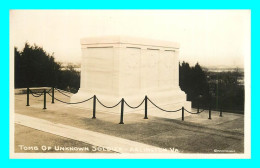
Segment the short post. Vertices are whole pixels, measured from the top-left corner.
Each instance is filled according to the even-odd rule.
[[[44,89],[44,105],[43,109],[46,109],[46,89]]]
[[[222,117],[222,112],[223,110],[221,106],[220,111],[220,117]]]
[[[29,103],[29,88],[27,88],[27,105],[25,106],[30,106]]]
[[[200,106],[199,99],[198,102],[197,113],[199,113]]]
[[[184,121],[184,107],[182,107],[182,121]]]
[[[209,106],[209,118],[207,119],[211,119],[211,103]]]
[[[52,87],[52,105],[54,102],[54,87]]]
[[[93,102],[93,115],[92,119],[96,119],[96,95],[94,95]]]
[[[145,114],[144,119],[148,119],[147,114],[147,96],[145,96]]]
[[[124,124],[123,119],[124,105],[124,98],[122,98],[121,103],[121,110],[120,123],[118,124]]]

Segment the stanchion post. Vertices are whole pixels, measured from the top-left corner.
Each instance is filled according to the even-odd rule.
[[[222,112],[223,110],[221,106],[220,111],[220,117],[222,117]]]
[[[182,121],[184,121],[184,107],[182,107]]]
[[[199,98],[198,101],[197,113],[199,113],[200,105]]]
[[[147,96],[145,96],[145,114],[144,119],[148,119],[147,114]]]
[[[30,106],[29,103],[29,88],[27,88],[27,105],[25,106]]]
[[[118,124],[124,124],[123,119],[124,105],[124,98],[122,98],[121,103],[121,110],[120,123]]]
[[[46,109],[46,89],[44,89],[44,105],[43,109]]]
[[[93,100],[93,115],[92,119],[96,119],[96,95],[94,95]]]
[[[207,119],[211,119],[211,104],[209,104],[209,118]]]
[[[54,87],[52,87],[52,105],[54,102]]]

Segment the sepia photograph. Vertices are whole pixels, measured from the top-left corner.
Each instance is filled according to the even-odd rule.
[[[251,27],[251,10],[246,10],[9,10],[10,32],[10,158],[156,158],[234,158],[251,158]]]

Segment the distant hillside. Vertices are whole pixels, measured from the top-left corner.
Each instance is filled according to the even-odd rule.
[[[207,67],[203,67],[201,68],[205,71],[214,72],[235,72],[244,73],[244,68],[235,67],[225,66],[211,66]]]

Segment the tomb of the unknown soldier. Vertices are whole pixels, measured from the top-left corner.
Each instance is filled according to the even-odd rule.
[[[180,44],[173,42],[147,39],[121,36],[107,36],[105,37],[94,37],[84,38],[80,40],[82,52],[80,88],[78,92],[71,97],[71,102],[77,102],[95,95],[99,101],[108,106],[114,106],[123,98],[126,103],[131,106],[137,106],[143,101],[146,96],[157,105],[163,109],[172,110],[180,109],[182,107],[188,110],[191,110],[191,102],[187,101],[185,92],[182,91],[179,86],[179,56]],[[97,105],[97,111],[100,111],[112,113],[120,113],[120,102],[119,105],[114,108],[106,108],[100,105]],[[148,115],[154,115],[156,116],[165,115],[164,112],[159,113],[155,106],[148,104]],[[74,106],[92,110],[93,106],[92,100],[87,102],[75,105]],[[145,110],[142,104],[139,108],[130,108],[125,105],[124,112],[136,112]],[[181,117],[179,113],[176,117]]]

